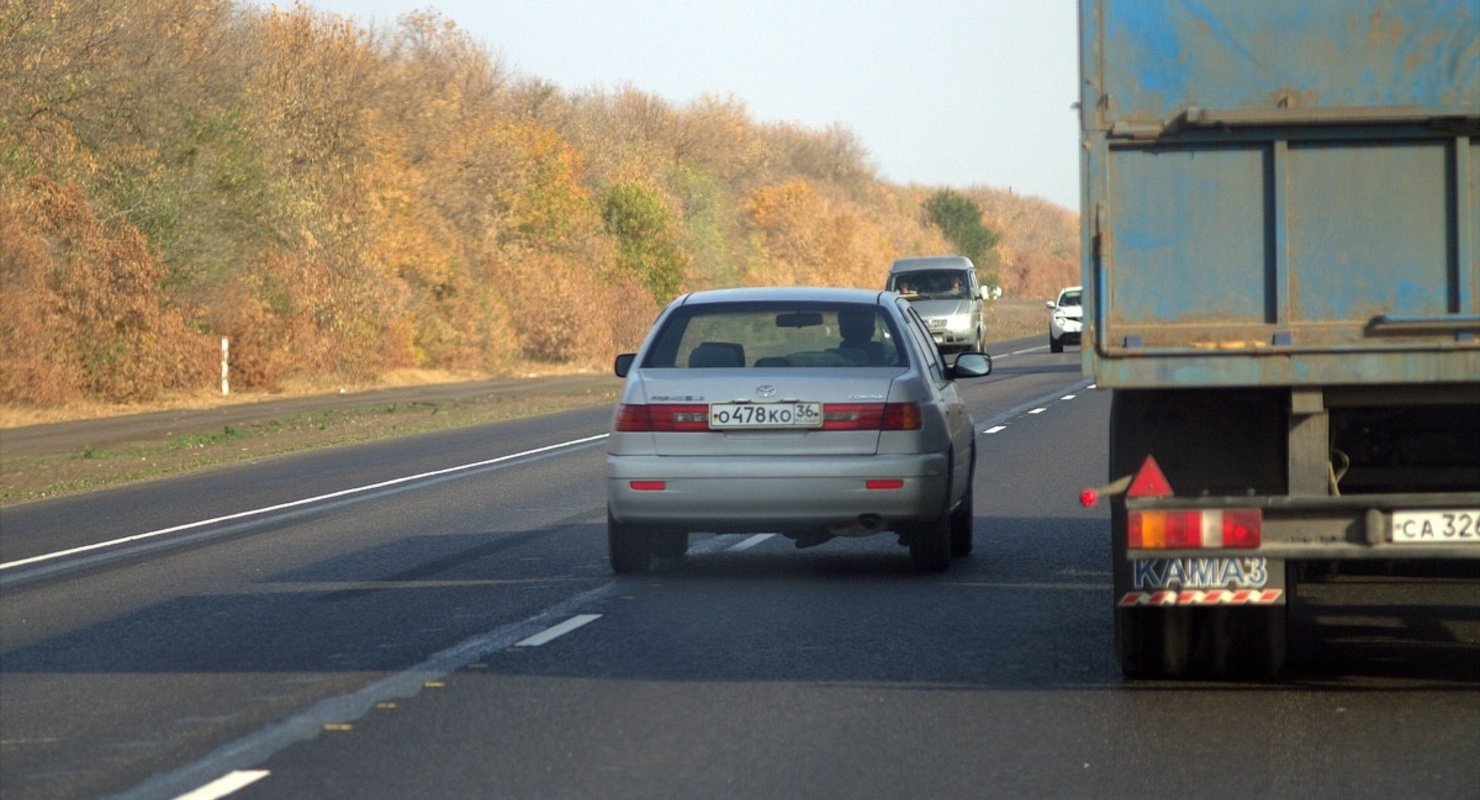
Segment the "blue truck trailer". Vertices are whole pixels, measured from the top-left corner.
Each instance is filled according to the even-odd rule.
[[[1109,458],[1116,650],[1123,673],[1132,677],[1259,677],[1278,673],[1285,657],[1287,618],[1299,582],[1346,562],[1437,563],[1472,575],[1480,549],[1480,0],[1080,0],[1083,337],[1083,369],[1102,388],[1113,390]]]

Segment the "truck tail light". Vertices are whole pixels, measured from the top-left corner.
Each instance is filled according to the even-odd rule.
[[[1262,512],[1256,508],[1228,509],[1130,510],[1127,515],[1128,547],[1132,549],[1199,549],[1203,548],[1244,549],[1258,548],[1261,543]]]
[[[1130,549],[1255,549],[1261,545],[1262,512],[1256,508],[1219,509],[1129,510],[1127,514],[1127,544]],[[1148,455],[1125,489],[1127,498],[1173,496],[1172,488],[1154,458]]]

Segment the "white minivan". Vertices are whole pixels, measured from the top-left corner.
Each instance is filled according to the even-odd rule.
[[[927,323],[932,336],[941,351],[974,351],[985,352],[986,334],[985,308],[986,290],[979,284],[974,265],[969,258],[961,256],[932,256],[900,259],[893,261],[885,288],[903,295]]]

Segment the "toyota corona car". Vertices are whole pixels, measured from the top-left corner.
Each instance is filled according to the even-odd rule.
[[[1051,352],[1056,353],[1062,352],[1065,344],[1079,344],[1081,340],[1083,311],[1082,304],[1082,287],[1075,286],[1062,289],[1055,301],[1046,301],[1046,306],[1050,310],[1049,333],[1049,343]]]
[[[787,287],[712,290],[683,295],[662,311],[638,352],[617,356],[614,373],[626,379],[608,442],[608,538],[611,566],[616,573],[645,572],[653,557],[684,556],[692,533],[775,532],[792,538],[799,549],[837,538],[894,533],[920,571],[940,571],[972,549],[972,479],[976,454],[973,424],[954,380],[990,374],[991,357],[975,350],[944,363],[925,323],[907,301],[895,293],[855,289]]]

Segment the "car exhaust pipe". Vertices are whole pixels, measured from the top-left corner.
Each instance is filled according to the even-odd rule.
[[[828,528],[828,535],[833,536],[858,536],[875,534],[885,528],[885,520],[878,514],[869,513],[860,515],[856,520],[845,523],[834,524]]]

